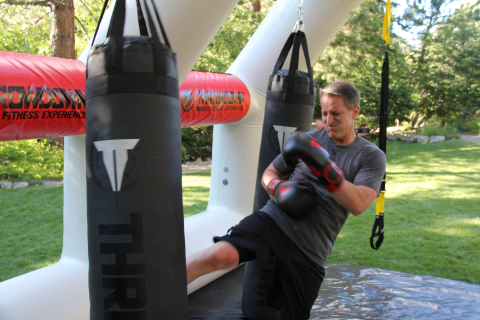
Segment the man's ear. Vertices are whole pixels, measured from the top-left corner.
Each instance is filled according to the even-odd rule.
[[[354,119],[355,119],[359,116],[360,108],[358,105],[356,106],[352,109],[352,115]]]

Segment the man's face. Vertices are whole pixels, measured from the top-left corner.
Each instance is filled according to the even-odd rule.
[[[333,140],[344,140],[354,133],[354,126],[355,120],[359,113],[359,106],[355,106],[352,110],[348,110],[344,103],[344,97],[327,94],[324,94],[321,99],[322,119],[324,123],[324,128]]]

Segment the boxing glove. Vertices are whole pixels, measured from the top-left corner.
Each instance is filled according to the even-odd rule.
[[[344,179],[344,174],[330,158],[329,153],[321,147],[319,143],[313,138],[302,132],[298,132],[293,133],[290,138],[284,146],[282,152],[282,158],[286,164],[294,168],[299,159],[303,160],[306,165],[325,187],[330,192],[337,191]]]
[[[299,181],[289,181],[277,178],[270,181],[267,187],[267,191],[271,199],[290,217],[295,220],[301,219],[303,217],[310,211],[314,203],[314,197],[315,195],[313,186],[307,183]]]

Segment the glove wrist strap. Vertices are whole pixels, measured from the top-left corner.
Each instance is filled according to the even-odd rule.
[[[267,192],[269,195],[272,200],[274,197],[275,190],[276,188],[281,182],[285,181],[287,181],[280,178],[273,178],[268,184],[267,188]]]

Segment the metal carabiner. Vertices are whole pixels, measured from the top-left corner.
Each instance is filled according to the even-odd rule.
[[[302,5],[302,0],[299,0],[299,5],[297,9],[298,18],[292,32],[295,32],[300,31],[305,32],[304,28],[303,15],[303,14],[305,11],[304,7]]]

